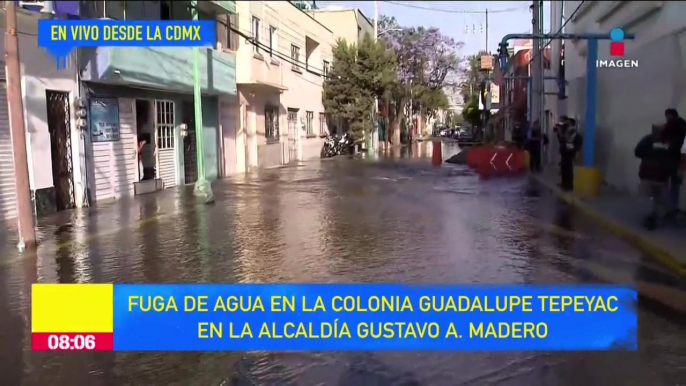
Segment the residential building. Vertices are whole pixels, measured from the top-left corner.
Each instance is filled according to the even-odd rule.
[[[313,17],[333,31],[335,41],[342,39],[351,44],[359,44],[367,33],[374,39],[374,32],[372,22],[358,9],[335,9],[312,9],[308,11]]]
[[[333,33],[310,15],[291,2],[281,1],[237,1],[237,29],[242,36],[239,40],[237,55],[237,64],[240,124],[237,137],[237,152],[239,156],[239,172],[256,167],[270,167],[298,160],[305,160],[319,157],[323,139],[327,132],[324,107],[322,101],[323,83],[332,60]]]
[[[624,56],[610,56],[610,41],[598,42],[598,61],[636,62],[638,66],[597,68],[596,105],[595,166],[601,170],[605,182],[617,188],[636,192],[638,185],[638,171],[639,161],[634,155],[633,149],[639,140],[650,131],[651,124],[664,121],[664,109],[676,108],[682,115],[686,115],[686,94],[683,90],[686,79],[686,6],[681,2],[653,1],[619,2],[581,1],[569,1],[564,4],[564,14],[571,17],[565,28],[565,33],[608,33],[615,28],[622,28],[626,34],[634,34],[636,39],[624,41]],[[577,121],[584,132],[586,117],[587,44],[584,40],[566,41],[564,49],[564,69],[568,86],[567,113]]]
[[[501,94],[500,98],[503,107],[499,117],[503,122],[503,135],[505,141],[512,141],[512,132],[516,124],[522,125],[526,125],[529,100],[529,85],[530,67],[529,63],[531,59],[531,49],[516,50],[514,54],[508,61],[507,71],[502,80],[503,83],[499,83]],[[501,71],[498,65],[497,70]]]
[[[81,101],[89,107],[90,135],[86,136],[88,182],[91,200],[95,202],[194,182],[198,179],[193,88],[193,47],[98,47],[94,49],[81,49],[79,59],[82,86]],[[198,6],[199,18],[203,20],[217,20],[217,45],[212,48],[200,48],[200,72],[202,96],[202,115],[204,151],[203,158],[207,179],[213,180],[221,176],[237,172],[236,130],[238,118],[237,111],[235,53],[229,41],[230,33],[226,21],[235,11],[235,1],[199,1]],[[188,20],[192,18],[190,1],[135,2],[108,1],[104,2],[82,2],[81,15],[87,18],[98,18],[144,20]],[[137,144],[141,138],[149,140],[137,161]],[[138,160],[144,165],[141,171]]]
[[[21,70],[22,95],[26,133],[30,186],[34,210],[39,216],[79,206],[85,201],[85,176],[80,166],[83,159],[82,134],[75,124],[73,102],[78,94],[76,56],[74,52],[66,60],[64,67],[57,69],[55,59],[37,44],[38,20],[46,16],[36,12],[40,7],[31,10],[17,8],[19,51]],[[8,111],[6,74],[4,70],[0,76],[0,221],[16,217],[16,201],[15,174]],[[78,2],[65,1],[55,7],[58,13],[78,14]],[[0,31],[4,36],[4,8],[0,13],[3,25]],[[5,39],[0,42],[0,50],[5,51]]]

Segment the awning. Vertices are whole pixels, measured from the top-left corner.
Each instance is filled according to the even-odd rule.
[[[284,86],[277,84],[268,82],[260,81],[255,82],[240,83],[236,84],[240,87],[255,89],[266,89],[270,91],[277,91],[281,92],[289,89]]]

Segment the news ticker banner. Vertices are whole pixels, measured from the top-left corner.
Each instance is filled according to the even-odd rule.
[[[110,46],[121,47],[149,47],[153,46],[190,47],[215,46],[216,41],[216,26],[215,21],[209,20],[187,21],[182,20],[166,21],[92,19],[88,20],[66,20],[53,19],[38,21],[38,46],[43,47],[56,58],[59,68],[71,51],[78,47],[106,47]]]
[[[32,300],[32,348],[39,351],[232,351],[271,350],[276,351],[337,350],[467,350],[471,351],[546,350],[578,351],[589,350],[637,350],[637,293],[630,288],[613,286],[486,286],[454,285],[430,286],[383,284],[193,284],[183,285],[161,284],[34,284]]]

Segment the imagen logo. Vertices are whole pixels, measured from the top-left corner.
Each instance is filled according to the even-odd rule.
[[[619,28],[615,28],[610,31],[610,36],[611,40],[610,47],[610,56],[624,56],[624,44],[623,40],[625,35],[623,30]]]
[[[595,62],[598,68],[637,68],[639,65],[637,60],[620,59],[616,57],[623,57],[625,54],[625,44],[624,42],[625,34],[622,28],[615,28],[610,31],[610,56],[614,58],[609,60],[599,59]]]

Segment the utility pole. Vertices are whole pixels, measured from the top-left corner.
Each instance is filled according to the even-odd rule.
[[[532,125],[535,120],[540,120],[541,113],[542,79],[541,73],[542,71],[542,62],[543,52],[541,52],[542,44],[542,39],[532,39],[532,48],[533,62],[531,66],[531,112],[531,121],[529,124],[528,130],[530,135]],[[542,33],[540,24],[541,6],[540,0],[534,0],[532,8],[532,27],[534,35],[539,35]]]
[[[5,50],[5,57],[7,76],[7,97],[9,110],[11,135],[15,172],[16,201],[19,238],[18,248],[21,250],[35,247],[36,243],[35,225],[32,207],[27,156],[26,131],[24,125],[24,118],[21,88],[21,74],[17,28],[16,1],[5,1],[6,15]]]
[[[491,108],[489,98],[491,88],[490,87],[490,74],[491,70],[487,68],[484,84],[484,109],[483,126],[484,132],[485,132],[490,114],[490,108]],[[488,8],[485,11],[485,53],[490,56],[488,37],[488,30],[489,26],[488,21]]]
[[[378,96],[375,96],[373,116],[373,124],[372,137],[370,143],[372,154],[378,149],[378,108],[379,104],[378,101]],[[378,1],[374,0],[374,20],[373,24],[374,32],[374,38],[375,44],[378,40],[379,35],[378,26],[379,11],[378,8]]]
[[[551,65],[552,75],[557,78],[557,88],[558,94],[562,91],[564,79],[562,79],[560,70],[561,66],[561,54],[562,40],[558,39],[554,39],[551,43]],[[561,34],[563,2],[552,1],[550,6],[551,8],[550,33],[560,32]],[[550,125],[553,125],[559,121],[560,111],[560,94],[549,108],[552,114]],[[558,158],[558,152],[548,150],[546,155],[548,164],[557,164]],[[553,149],[557,148],[557,137],[550,133],[551,127],[547,127],[546,129],[551,140],[550,146],[547,149]]]
[[[485,49],[486,53],[489,53],[489,36],[488,31],[489,27],[488,18],[488,9],[486,9],[485,12],[485,42],[486,44]]]
[[[197,180],[195,185],[194,194],[205,198],[207,203],[213,201],[213,196],[210,183],[207,181],[204,164],[204,144],[203,131],[202,108],[201,81],[199,65],[200,56],[199,47],[193,47],[192,50],[194,86],[194,119],[195,125],[197,168]],[[198,17],[197,0],[191,1],[192,21],[198,21]]]

